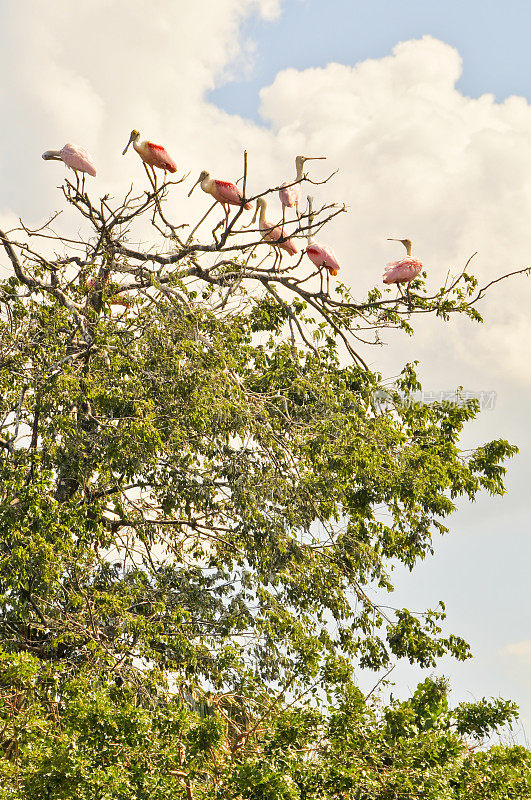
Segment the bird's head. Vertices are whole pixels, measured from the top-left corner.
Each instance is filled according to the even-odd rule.
[[[134,128],[131,132],[129,140],[124,150],[123,151],[122,155],[125,155],[126,152],[131,143],[137,141],[138,137],[139,139],[140,133],[135,129]]]
[[[406,249],[408,257],[409,256],[411,256],[412,244],[411,240],[407,239],[389,238],[388,237],[388,241],[398,241],[402,243]]]
[[[202,170],[197,180],[193,186],[188,194],[188,198],[190,196],[197,185],[199,184],[204,180],[209,178],[210,176],[208,171],[204,170]]]

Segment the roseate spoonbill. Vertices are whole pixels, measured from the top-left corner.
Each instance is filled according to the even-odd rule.
[[[189,198],[195,188],[199,184],[204,192],[209,194],[218,202],[222,205],[225,213],[225,226],[228,227],[229,205],[235,205],[242,206],[247,210],[252,209],[252,204],[245,201],[240,190],[234,183],[218,180],[210,177],[209,171],[203,170],[200,174],[198,179],[188,194]]]
[[[123,151],[124,156],[131,143],[143,162],[149,177],[148,165],[152,169],[154,181],[156,186],[156,180],[155,167],[163,170],[166,178],[166,172],[174,173],[178,170],[176,165],[163,146],[154,143],[147,140],[140,142],[140,133],[136,130],[132,130],[130,136],[128,143]]]
[[[313,263],[319,270],[321,282],[321,294],[323,291],[323,275],[322,268],[325,268],[326,275],[327,295],[329,292],[329,275],[336,276],[340,268],[336,255],[329,246],[312,240],[311,231],[313,223],[313,215],[312,211],[313,203],[313,197],[309,196],[307,198],[309,207],[308,218],[309,222],[308,239],[308,245],[305,252]]]
[[[108,298],[109,305],[118,305],[130,308],[133,302],[126,292],[121,291],[115,294],[114,294]],[[80,286],[91,290],[97,288],[98,281],[94,276],[86,279],[85,274],[80,274]],[[107,287],[115,291],[118,287],[118,285],[114,283]]]
[[[424,268],[423,262],[411,256],[412,244],[411,240],[407,239],[403,239],[389,238],[388,241],[398,241],[402,243],[406,249],[407,257],[387,264],[383,277],[383,282],[387,284],[397,283],[401,293],[400,284],[405,283],[408,285],[406,290],[409,302],[411,302],[409,294],[409,284]]]
[[[82,187],[84,190],[84,174],[87,173],[95,178],[96,170],[91,157],[87,151],[82,147],[71,143],[67,143],[59,150],[47,150],[42,155],[43,160],[61,160],[76,173],[76,178],[79,182],[79,177],[78,172],[83,173],[83,180]]]
[[[110,300],[110,305],[120,305],[126,308],[130,308],[132,305],[132,301],[130,297],[124,292],[120,292],[113,296]]]
[[[301,182],[303,179],[303,166],[306,161],[311,160],[323,160],[327,157],[307,157],[299,155],[295,158],[296,174],[296,178],[291,182],[284,182],[279,191],[279,196],[283,209],[283,224],[285,217],[285,211],[286,207],[291,208],[295,206],[296,210],[297,218],[299,218],[299,208],[301,189]]]
[[[264,197],[259,197],[257,201],[255,213],[250,225],[254,223],[259,211],[259,221],[258,225],[263,240],[273,246],[276,251],[275,259],[273,269],[276,268],[277,260],[281,260],[282,255],[280,250],[285,250],[290,255],[295,255],[298,251],[297,247],[293,240],[286,236],[283,227],[268,222],[265,217],[267,202]],[[279,240],[286,239],[283,241]]]

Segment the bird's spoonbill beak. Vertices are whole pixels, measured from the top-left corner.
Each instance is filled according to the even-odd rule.
[[[260,205],[257,200],[255,211],[252,219],[251,222],[246,225],[242,226],[247,228],[252,226],[255,223]]]
[[[198,184],[201,183],[202,178],[201,175],[200,176],[189,192],[188,195],[188,197],[190,197],[193,191]]]
[[[122,155],[125,155],[131,143],[134,141],[135,137],[132,133],[126,146],[122,153]]]

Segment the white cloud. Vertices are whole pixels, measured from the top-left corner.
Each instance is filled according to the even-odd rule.
[[[506,645],[501,649],[500,654],[504,657],[509,657],[518,660],[522,666],[526,666],[531,667],[531,640],[524,640],[522,641]]]

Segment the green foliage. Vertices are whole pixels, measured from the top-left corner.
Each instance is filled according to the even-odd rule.
[[[7,252],[18,273],[0,288],[9,315],[0,324],[0,679],[0,800],[143,800],[171,798],[222,800],[501,797],[529,797],[529,752],[508,746],[475,751],[466,740],[485,737],[514,719],[514,705],[500,700],[448,707],[445,683],[429,679],[406,702],[366,702],[354,685],[357,670],[387,668],[396,657],[430,668],[446,653],[462,660],[470,656],[467,643],[444,629],[444,604],[420,614],[389,607],[393,564],[402,563],[410,569],[434,550],[434,534],[447,532],[445,522],[461,496],[473,500],[480,490],[503,494],[504,461],[517,449],[500,439],[464,455],[458,437],[477,412],[476,404],[419,404],[403,399],[420,388],[413,364],[407,365],[383,405],[381,378],[349,350],[348,338],[360,325],[412,327],[402,307],[373,290],[362,308],[340,284],[333,308],[276,286],[274,275],[260,277],[262,292],[244,278],[248,263],[235,258],[202,272],[191,245],[172,274],[134,272],[127,259],[137,258],[106,222],[84,270],[98,270],[98,284],[70,278],[68,261],[23,267]],[[415,295],[415,309],[447,318],[451,310],[475,314],[468,302],[477,285],[467,274],[452,296]],[[111,265],[118,261],[138,279],[134,301],[117,315],[112,306],[119,284],[110,279]],[[38,284],[48,267],[54,277],[49,285]]]
[[[328,712],[305,702],[287,706],[264,718],[245,742],[236,735],[235,708],[245,714],[245,702],[235,696],[208,700],[200,710],[180,692],[168,692],[156,672],[132,673],[118,686],[109,672],[68,678],[58,690],[61,672],[31,656],[3,656],[0,677],[5,705],[0,715],[7,758],[0,760],[1,800],[94,799],[181,798],[192,796],[211,800],[341,798],[368,800],[394,798],[523,798],[531,796],[531,754],[522,747],[477,749],[462,737],[463,728],[481,729],[504,724],[514,718],[514,708],[496,702],[461,705],[456,711],[449,709],[444,681],[426,680],[408,701],[394,701],[386,708],[368,703],[354,686],[344,687]]]

